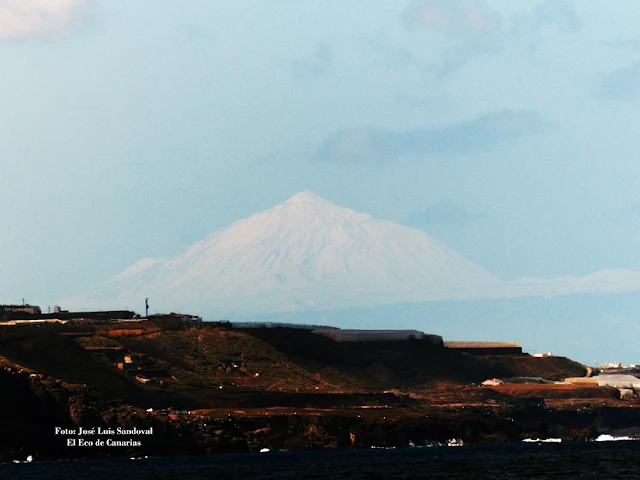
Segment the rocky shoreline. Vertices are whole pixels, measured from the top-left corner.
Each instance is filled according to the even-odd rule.
[[[9,461],[32,455],[36,458],[57,459],[130,456],[166,456],[173,455],[258,452],[265,449],[276,450],[388,448],[440,444],[454,438],[469,444],[518,442],[526,438],[561,438],[565,440],[593,440],[600,434],[640,436],[640,407],[617,400],[614,395],[609,399],[584,399],[571,405],[549,406],[543,398],[515,398],[484,387],[452,387],[441,391],[439,403],[436,396],[417,400],[405,395],[394,395],[395,405],[336,406],[323,408],[302,406],[277,407],[223,408],[186,411],[169,409],[149,411],[108,399],[91,387],[63,385],[53,380],[44,380],[23,372],[0,371],[0,384],[5,394],[1,397],[0,460]],[[56,434],[56,427],[77,431],[78,427],[106,432],[120,430],[128,435],[104,436],[112,444],[69,447],[67,440],[74,435]],[[129,435],[136,432],[147,433],[150,428],[153,434]],[[114,447],[114,440],[122,443]],[[91,435],[78,438],[92,439]]]
[[[562,357],[534,358],[528,355],[474,356],[420,340],[346,344],[291,328],[236,331],[213,324],[164,332],[145,321],[125,325],[97,324],[53,328],[13,327],[0,331],[0,461],[23,460],[30,454],[36,458],[63,459],[124,456],[129,457],[252,452],[279,450],[388,448],[442,444],[456,438],[467,444],[519,442],[526,438],[594,439],[600,434],[640,436],[640,401],[637,396],[622,399],[617,389],[592,385],[567,385],[552,380],[585,375],[585,367]],[[498,376],[545,380],[480,386],[482,380]]]

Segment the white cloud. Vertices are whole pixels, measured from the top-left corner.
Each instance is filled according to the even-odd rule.
[[[405,26],[412,30],[428,30],[455,39],[455,43],[448,46],[443,53],[442,61],[431,69],[439,77],[443,77],[464,65],[475,55],[495,52],[500,49],[504,39],[503,20],[501,15],[490,7],[485,0],[412,0],[405,9],[402,16]]]
[[[566,33],[574,33],[581,29],[582,25],[582,21],[577,12],[574,4],[566,0],[546,0],[541,3],[529,13],[516,15],[513,17],[512,36],[527,35],[537,39],[543,29],[547,27],[555,27]]]
[[[461,38],[467,44],[480,45],[491,48],[495,41],[495,37],[502,35],[502,16],[494,10],[483,0],[476,1],[468,0],[413,0],[406,8],[403,14],[404,24],[411,29],[424,29]]]
[[[17,40],[55,34],[76,26],[86,18],[89,3],[85,0],[0,0],[0,40]]]
[[[457,35],[470,39],[476,39],[499,32],[501,28],[501,16],[489,7],[485,1],[457,0],[449,0],[445,2],[437,0],[414,0],[407,7],[403,15],[404,22],[410,28],[427,28],[444,34]]]
[[[465,65],[476,55],[496,54],[509,49],[518,55],[533,48],[549,28],[555,28],[566,34],[578,31],[582,24],[574,5],[567,0],[542,0],[534,8],[509,17],[504,17],[485,0],[412,0],[403,11],[402,18],[405,27],[411,30],[426,30],[445,36],[454,41],[445,48],[440,64],[431,69],[441,78]]]

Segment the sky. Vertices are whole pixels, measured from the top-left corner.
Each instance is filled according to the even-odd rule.
[[[0,0],[0,164],[3,182],[0,191],[0,301],[14,303],[25,301],[45,306],[113,276],[144,257],[168,257],[237,220],[285,201],[298,191],[309,190],[337,204],[423,230],[505,280],[589,274],[602,269],[640,269],[640,136],[637,129],[640,119],[640,14],[631,0],[606,3],[563,0],[404,0],[400,1],[288,0],[194,1]]]

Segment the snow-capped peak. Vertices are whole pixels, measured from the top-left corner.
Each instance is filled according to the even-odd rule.
[[[239,221],[199,242],[183,253],[172,258],[155,261],[142,261],[86,295],[80,296],[84,304],[131,304],[136,298],[155,297],[155,304],[169,310],[182,310],[225,314],[266,313],[291,309],[321,310],[357,306],[365,306],[437,299],[479,297],[499,283],[494,276],[419,230],[405,227],[336,205],[308,191],[302,191],[278,206]]]
[[[329,202],[321,197],[307,190],[297,193],[284,202],[284,204],[329,204],[334,205]]]
[[[256,216],[283,215],[290,217],[290,220],[296,220],[296,215],[301,222],[305,218],[315,217],[323,222],[332,223],[348,221],[360,222],[371,218],[370,215],[360,213],[350,209],[342,207],[328,201],[323,198],[308,191],[303,191],[294,195],[283,203]]]

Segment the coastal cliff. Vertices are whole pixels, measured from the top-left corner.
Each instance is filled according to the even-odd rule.
[[[30,454],[45,458],[66,458],[131,455],[164,455],[258,451],[262,449],[358,448],[426,445],[458,438],[468,443],[507,442],[530,438],[590,439],[601,433],[640,434],[640,407],[634,399],[621,401],[617,390],[604,387],[576,387],[542,382],[521,387],[484,387],[477,385],[486,378],[528,376],[555,379],[586,374],[582,366],[561,357],[535,359],[527,355],[477,357],[418,340],[344,344],[294,328],[242,330],[210,325],[163,331],[142,322],[131,325],[125,333],[107,324],[70,328],[24,327],[3,330],[0,337],[0,458],[7,460]],[[80,427],[110,429],[152,429],[152,435],[121,436],[122,446],[107,448],[103,445],[69,446],[67,435],[56,434],[56,428],[71,431]]]

